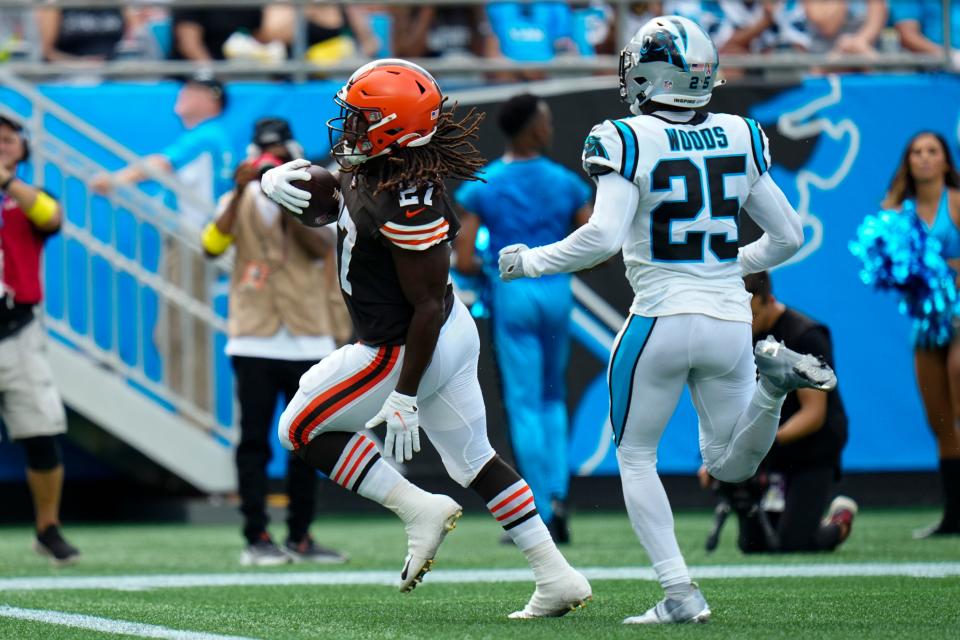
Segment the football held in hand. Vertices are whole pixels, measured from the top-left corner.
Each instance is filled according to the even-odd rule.
[[[340,199],[339,183],[337,179],[331,172],[324,168],[316,165],[311,165],[306,169],[311,175],[310,180],[296,180],[289,183],[294,187],[308,191],[311,195],[308,205],[303,209],[303,213],[294,216],[303,224],[310,227],[319,227],[335,222],[338,216]]]

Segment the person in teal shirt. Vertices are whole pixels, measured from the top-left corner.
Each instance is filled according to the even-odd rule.
[[[142,163],[160,172],[174,174],[186,193],[192,194],[192,198],[177,202],[174,206],[181,217],[182,223],[190,230],[200,230],[213,216],[217,199],[232,188],[234,162],[231,136],[221,117],[227,106],[227,96],[223,83],[201,70],[186,80],[178,93],[174,109],[184,128],[183,132],[160,152],[146,156]],[[90,185],[95,192],[106,195],[119,185],[137,184],[146,181],[150,176],[140,164],[125,167],[111,174],[102,174],[93,178]]]
[[[569,275],[563,274],[506,283],[498,278],[496,257],[500,249],[515,242],[536,246],[562,240],[572,228],[586,222],[591,212],[592,189],[578,175],[544,156],[554,137],[550,110],[545,101],[531,94],[520,94],[505,102],[498,116],[498,123],[508,142],[504,155],[489,164],[481,174],[486,182],[465,183],[456,193],[456,199],[463,209],[461,232],[457,240],[457,269],[465,275],[482,271],[489,274],[493,344],[502,381],[503,395],[517,465],[530,486],[538,510],[557,542],[568,542],[565,501],[569,482],[565,375],[569,352],[569,326],[572,301]],[[489,231],[489,245],[484,254],[489,260],[478,259],[475,249],[477,233],[482,224]]]
[[[890,2],[891,21],[900,35],[903,48],[909,51],[939,55],[943,55],[944,35],[944,19],[943,2],[939,0],[912,0]],[[952,2],[950,12],[950,43],[955,66],[960,62],[960,3]]]

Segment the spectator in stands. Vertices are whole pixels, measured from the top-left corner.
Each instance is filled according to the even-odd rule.
[[[497,121],[508,142],[503,156],[483,169],[484,182],[467,182],[456,192],[456,199],[465,211],[456,243],[457,269],[466,274],[479,272],[481,265],[474,254],[475,241],[480,224],[486,225],[490,234],[488,270],[492,296],[493,339],[516,462],[530,486],[539,512],[557,542],[569,541],[565,504],[569,479],[567,448],[566,370],[569,351],[569,322],[572,304],[569,274],[508,282],[500,281],[496,260],[499,250],[510,244],[542,245],[564,238],[573,226],[584,225],[591,213],[589,186],[577,175],[545,157],[553,139],[552,115],[546,102],[531,94],[520,94],[505,102]]]
[[[618,16],[618,20],[626,20],[626,26],[621,33],[627,40],[619,43],[618,50],[627,44],[627,43],[638,30],[650,20],[661,15],[669,13],[665,9],[663,1],[652,1],[650,2],[640,2],[630,3],[625,15]]]
[[[172,48],[170,34],[170,13],[167,8],[158,6],[143,6],[151,0],[134,0],[135,6],[128,6],[126,13],[126,29],[122,40],[117,46],[115,57],[120,58],[129,58],[145,60],[162,60],[168,58]]]
[[[339,299],[334,270],[323,265],[332,265],[331,250],[337,240],[332,229],[311,229],[293,220],[260,191],[259,177],[265,170],[304,155],[286,120],[266,117],[256,123],[250,158],[236,169],[234,190],[220,198],[218,218],[208,224],[201,235],[204,249],[211,258],[221,255],[231,245],[237,247],[230,284],[227,353],[232,359],[240,408],[240,441],[236,453],[238,480],[247,546],[240,557],[243,565],[276,565],[295,559],[335,564],[347,560],[342,554],[317,544],[307,531],[314,515],[317,480],[313,469],[298,457],[287,453],[287,492],[289,497],[288,536],[283,550],[276,546],[267,531],[267,467],[271,454],[270,440],[277,429],[274,420],[280,393],[288,404],[297,392],[301,376],[317,362],[336,349],[329,306],[334,295]]]
[[[828,53],[858,55],[875,54],[877,41],[887,21],[888,15],[887,0],[803,0],[802,4],[807,26],[806,32],[807,38],[799,43],[802,48],[813,53]]]
[[[575,7],[573,11],[574,15],[573,37],[580,55],[587,56],[618,54],[620,49],[616,47],[616,32],[617,26],[615,9],[606,3],[595,0],[585,7]]]
[[[60,566],[77,561],[80,552],[65,540],[60,531],[59,513],[64,474],[58,437],[66,431],[66,418],[63,405],[53,381],[52,371],[45,352],[46,336],[40,322],[34,315],[34,307],[41,302],[40,262],[43,246],[47,238],[59,230],[62,218],[61,207],[51,196],[19,179],[16,174],[17,165],[29,158],[28,140],[20,124],[0,116],[0,253],[0,286],[0,415],[10,438],[24,447],[27,463],[27,481],[34,503],[36,531],[34,549]]]
[[[883,203],[886,208],[900,208],[909,201],[932,235],[940,241],[943,256],[954,271],[960,272],[960,177],[943,135],[927,131],[915,135],[908,144]],[[937,441],[941,481],[945,500],[944,513],[939,523],[914,532],[914,537],[921,538],[960,533],[960,429],[957,421],[960,415],[960,337],[955,336],[949,346],[941,348],[915,347],[915,367],[918,385],[928,421]]]
[[[713,4],[718,11],[711,13],[714,29],[708,31],[722,54],[751,54],[767,52],[777,46],[783,7],[775,2],[763,1],[726,0]]]
[[[482,7],[478,6],[462,7],[417,7],[401,6],[392,9],[391,37],[395,56],[404,58],[433,57],[465,57],[488,56],[496,50],[496,41],[491,38],[490,29]]]
[[[828,392],[809,389],[800,389],[788,395],[781,411],[780,426],[773,445],[756,477],[743,483],[719,483],[719,492],[737,514],[740,526],[738,546],[745,553],[770,552],[834,551],[850,534],[857,506],[850,498],[839,496],[831,501],[834,484],[840,478],[841,453],[847,440],[847,419],[838,389]],[[833,367],[832,345],[828,327],[785,305],[774,297],[770,276],[766,271],[744,277],[746,290],[752,294],[753,334],[755,342],[771,335],[789,348],[821,356]],[[710,482],[706,468],[701,468],[699,475],[704,486]]]
[[[498,41],[500,51],[505,57],[522,62],[538,62],[549,61],[558,55],[578,53],[573,37],[573,11],[570,6],[563,2],[538,2],[528,3],[506,2],[494,2],[487,5],[487,17],[492,30]]]
[[[220,8],[188,9],[175,9],[172,13],[174,39],[173,58],[191,60],[200,62],[225,59],[224,45],[233,34],[239,32],[256,38],[261,27],[263,9],[256,7],[233,7],[226,11]]]
[[[557,2],[518,3],[513,2],[497,2],[487,5],[487,20],[497,48],[491,46],[489,51],[519,62],[544,62],[552,60],[558,55],[578,55],[579,51],[573,37],[574,17],[572,9],[565,3]],[[529,81],[543,79],[548,75],[544,72],[525,71],[511,74],[501,73],[496,76],[496,81]]]
[[[44,8],[36,9],[36,15],[43,59],[48,61],[57,62],[85,60],[90,61],[103,61],[113,57],[117,46],[123,37],[126,26],[124,10],[119,8]]]
[[[303,9],[306,20],[306,60],[320,64],[331,63],[360,54],[367,57],[374,57],[381,49],[382,45],[371,29],[369,19],[370,7],[350,7],[331,5],[309,5]],[[267,41],[282,41],[289,49],[295,41],[295,8],[290,5],[274,4],[264,10],[261,38]]]
[[[789,25],[783,24],[784,4],[773,0],[664,0],[663,2],[639,3],[632,4],[627,15],[628,30],[625,35],[628,39],[649,20],[661,15],[678,15],[693,20],[705,30],[722,53],[738,54],[757,53],[769,50],[776,47],[781,30],[791,31]],[[726,78],[740,75],[738,70],[728,68],[723,72]]]
[[[192,197],[179,199],[177,209],[187,230],[199,231],[211,217],[217,199],[229,190],[231,182],[232,146],[230,137],[220,118],[228,102],[224,86],[210,75],[199,72],[184,83],[178,94],[174,109],[186,131],[169,146],[159,153],[146,156],[140,164],[128,166],[113,173],[96,176],[91,181],[91,188],[98,193],[107,194],[117,186],[137,184],[149,179],[146,167],[161,173],[174,172],[186,195]],[[165,309],[166,342],[159,345],[168,374],[168,383],[173,390],[188,397],[204,410],[210,407],[210,375],[207,365],[211,351],[208,329],[200,319],[194,319],[194,341],[189,345],[185,345],[179,309],[170,304]],[[182,264],[181,252],[169,245],[164,248],[163,267],[165,277],[169,282],[181,283],[183,269],[188,268],[192,278],[188,285],[197,300],[209,300],[203,262],[199,257],[186,266]],[[191,389],[185,389],[184,366],[189,366],[194,372],[194,383]]]
[[[39,54],[37,27],[32,10],[21,8],[0,8],[0,63],[15,59],[36,59]]]
[[[902,47],[908,51],[938,55],[943,55],[944,34],[943,5],[942,0],[914,0],[910,2],[896,1],[891,3],[891,18],[900,37]],[[950,38],[954,66],[960,66],[960,3],[950,2]]]

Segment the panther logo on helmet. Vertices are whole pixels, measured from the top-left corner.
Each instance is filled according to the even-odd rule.
[[[421,146],[429,143],[437,128],[443,97],[438,84],[429,72],[417,65],[401,59],[380,59],[367,64],[355,71],[333,99],[340,108],[340,115],[327,121],[332,153],[341,166],[349,167],[405,147]]]

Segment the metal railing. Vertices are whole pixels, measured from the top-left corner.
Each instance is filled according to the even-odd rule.
[[[724,55],[723,67],[733,69],[804,70],[814,68],[828,70],[856,68],[946,70],[956,70],[951,50],[951,0],[942,0],[944,32],[944,54],[938,55],[881,52],[874,56],[841,56],[787,52],[758,55]],[[306,20],[304,9],[312,5],[332,3],[313,0],[286,0],[280,3],[294,6],[296,19],[291,60],[275,63],[260,63],[248,61],[206,62],[202,65],[225,78],[286,76],[301,82],[318,74],[346,76],[366,60],[362,58],[345,59],[330,65],[320,65],[303,61],[306,44]],[[544,72],[559,76],[610,73],[617,68],[617,57],[602,55],[593,57],[561,56],[549,61],[535,63],[483,58],[460,60],[429,59],[415,60],[440,76],[452,74],[492,74],[500,72]],[[189,73],[197,68],[197,62],[171,61],[121,61],[104,62],[91,67],[89,63],[40,63],[28,61],[11,61],[5,65],[14,73],[28,78],[48,78],[73,73],[78,69],[103,77],[156,77]],[[138,6],[217,8],[264,6],[264,0],[143,0]],[[336,4],[393,6],[469,6],[490,4],[484,0],[353,0]],[[122,0],[44,0],[43,6],[65,7],[113,7],[130,5]],[[0,0],[0,7],[25,8],[38,6],[37,0]],[[609,0],[605,3],[616,8],[618,15],[626,15],[632,2],[625,0]],[[616,25],[618,43],[629,39],[627,20],[620,20]],[[576,6],[590,5],[589,0],[576,0],[567,3]],[[522,3],[536,0],[518,0]]]
[[[92,193],[89,180],[106,169],[57,133],[65,128],[129,163],[139,162],[138,156],[38,92],[34,87],[0,70],[0,83],[30,103],[30,114],[22,114],[0,103],[0,114],[28,122],[34,183],[58,195],[66,211],[60,235],[49,242],[46,252],[46,323],[48,328],[94,362],[127,379],[133,393],[145,393],[184,418],[228,442],[234,441],[232,393],[227,395],[231,406],[222,406],[224,394],[215,393],[218,384],[233,384],[216,344],[226,331],[226,321],[212,309],[210,292],[228,276],[230,265],[225,261],[205,261],[196,231],[185,226],[179,214],[164,204],[164,193],[153,196],[135,187],[120,188],[106,197]],[[157,173],[154,178],[180,201],[213,213],[212,205],[185,191],[175,179]],[[201,351],[192,347],[197,343],[209,345]]]
[[[944,59],[937,55],[900,53],[880,53],[874,56],[854,55],[839,57],[827,54],[793,54],[775,53],[763,56],[729,55],[723,58],[723,68],[786,70],[814,68],[833,70],[856,68],[945,70],[949,68]],[[439,77],[464,74],[529,73],[543,72],[553,76],[570,77],[617,72],[618,60],[616,56],[600,55],[586,58],[562,57],[542,62],[520,62],[497,58],[459,59],[410,59]],[[347,77],[368,59],[352,57],[322,67],[306,61],[290,60],[277,63],[251,63],[247,61],[222,61],[206,62],[201,66],[220,78],[231,79],[269,78],[283,76],[295,79],[307,79],[321,75],[325,77]],[[185,76],[197,70],[199,63],[186,61],[118,61],[104,63],[92,69],[89,65],[72,68],[106,78],[144,79],[176,75]],[[40,80],[63,78],[71,69],[70,65],[32,62],[10,62],[3,67],[22,77]]]

